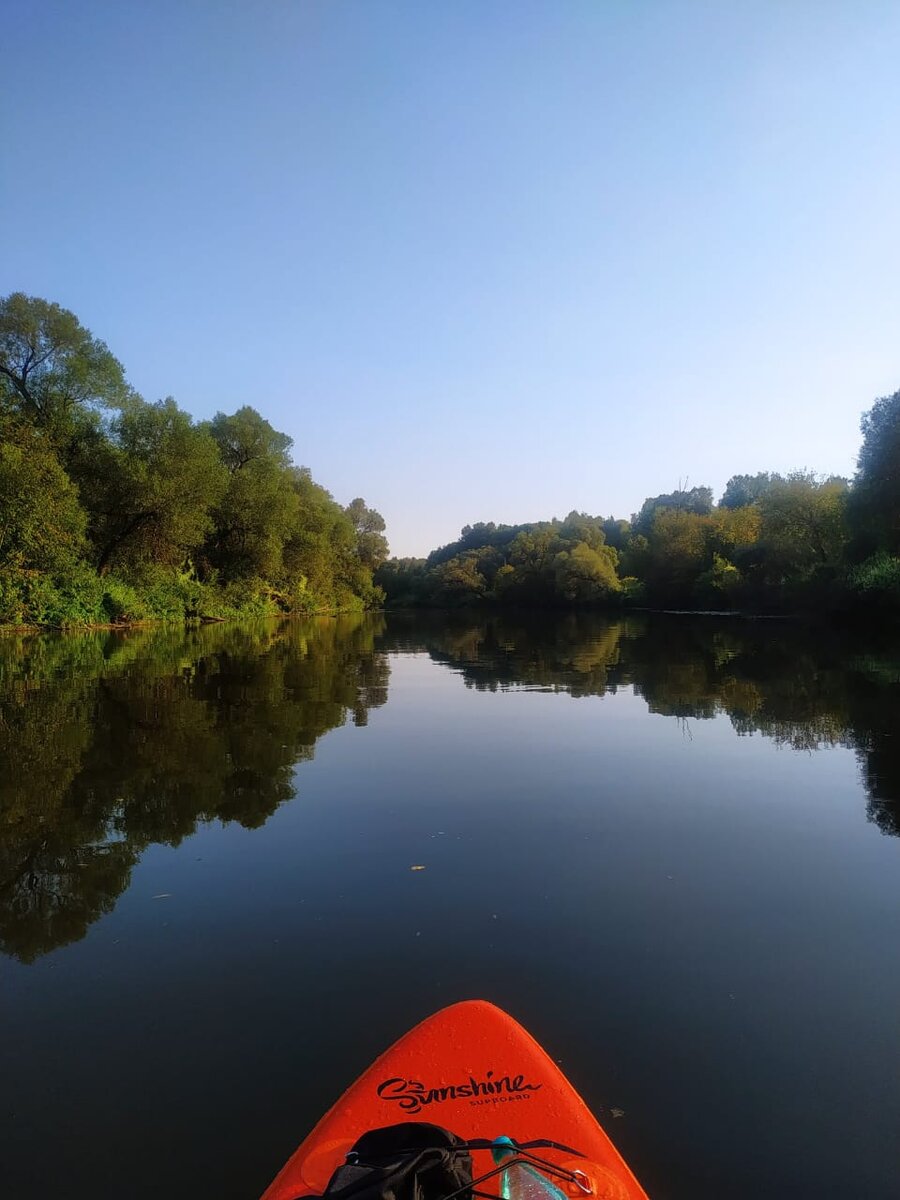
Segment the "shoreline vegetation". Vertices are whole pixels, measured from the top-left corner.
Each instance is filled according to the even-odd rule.
[[[287,622],[312,618],[333,619],[365,612],[400,615],[414,610],[418,605],[392,605],[384,604],[364,609],[357,607],[322,609],[309,613],[272,612],[250,618],[237,612],[234,616],[205,616],[176,618],[154,617],[137,620],[127,620],[61,625],[39,624],[0,624],[0,637],[46,633],[95,633],[151,630],[174,626],[192,629],[251,620],[255,622]],[[704,617],[750,621],[789,621],[801,617],[800,613],[766,613],[732,609],[718,609],[654,608],[636,605],[617,607],[594,605],[587,610],[613,619],[617,616],[630,615]],[[519,611],[524,615],[535,613],[534,607],[504,608],[482,604],[479,609],[486,614]],[[447,612],[460,612],[460,606],[455,606]],[[441,611],[429,605],[429,612]],[[462,606],[462,611],[467,611],[471,606]],[[570,610],[559,608],[559,613]]]
[[[389,607],[451,607],[491,606],[560,610],[583,607],[735,616],[892,620],[900,613],[900,393],[878,399],[860,421],[863,438],[855,477],[820,476],[810,471],[732,475],[717,503],[709,486],[699,486],[650,497],[630,520],[571,512],[564,518],[512,526],[484,523],[464,527],[458,540],[435,550],[423,559],[388,559],[374,574]]]
[[[383,517],[358,497],[344,508],[290,456],[292,441],[249,405],[197,422],[170,397],[150,404],[129,387],[122,364],[69,311],[42,299],[15,292],[0,301],[0,630],[97,628],[359,612],[375,608],[439,608],[622,609],[755,616],[811,616],[891,619],[900,611],[900,391],[878,400],[861,418],[862,443],[853,480],[807,471],[732,475],[717,502],[707,485],[650,497],[629,520],[571,512],[564,518],[513,525],[482,523],[464,526],[458,539],[421,559],[389,558]]]
[[[150,404],[128,385],[122,365],[70,312],[44,300],[15,293],[0,301],[0,627],[67,629],[361,611],[379,606],[385,597],[372,575],[388,554],[383,518],[359,497],[344,508],[289,455],[293,442],[248,405],[198,423],[170,397]]]

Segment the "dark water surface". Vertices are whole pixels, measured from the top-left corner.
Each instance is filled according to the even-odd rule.
[[[888,643],[769,624],[681,618],[483,620],[346,617],[295,625],[0,639],[0,1195],[18,1200],[187,1200],[254,1200],[313,1122],[373,1056],[420,1018],[457,998],[489,997],[521,1020],[561,1062],[656,1200],[896,1198],[900,1166],[900,652]]]

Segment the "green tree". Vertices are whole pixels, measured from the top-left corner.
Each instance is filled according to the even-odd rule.
[[[560,551],[554,558],[554,570],[557,593],[565,600],[578,603],[598,602],[609,598],[620,590],[620,584],[616,573],[617,555],[614,549],[602,544],[594,547],[580,540],[570,549]]]
[[[430,579],[433,597],[441,604],[450,605],[464,604],[481,599],[487,591],[487,582],[478,569],[477,559],[474,554],[458,555],[447,562],[440,564],[432,570]]]
[[[602,522],[602,527],[606,543],[618,551],[623,550],[631,533],[631,526],[629,522],[611,516]]]
[[[620,566],[623,577],[636,578],[642,581],[646,578],[650,557],[650,547],[647,535],[632,532],[627,538],[620,555]]]
[[[91,583],[93,574],[80,563],[86,547],[85,533],[87,520],[76,489],[62,467],[46,435],[32,427],[0,417],[0,624],[21,624],[31,622],[63,623],[72,604],[60,597],[60,589],[82,591],[85,574]],[[88,608],[99,599],[99,595],[88,598]]]
[[[730,555],[755,545],[759,540],[762,518],[758,505],[752,504],[741,507],[719,507],[710,514],[710,528],[713,541],[717,550]]]
[[[861,420],[863,440],[857,462],[853,508],[854,521],[867,549],[885,548],[892,552],[900,551],[900,390],[889,396],[879,398]]]
[[[388,543],[384,534],[385,522],[381,514],[367,506],[362,498],[355,498],[347,507],[345,511],[355,531],[358,557],[363,565],[373,572],[386,560],[388,554]]]
[[[518,526],[498,525],[493,522],[479,522],[473,525],[467,525],[462,528],[460,537],[457,541],[435,549],[428,555],[427,562],[429,566],[434,566],[465,552],[489,546],[501,550],[505,553],[518,534],[531,531],[535,526],[528,524]]]
[[[54,450],[44,435],[26,427],[0,422],[0,570],[59,572],[70,569],[85,549],[86,515],[80,503],[77,490],[62,467]]]
[[[91,535],[96,547],[97,569],[102,576],[114,565],[127,567],[150,561],[175,566],[202,545],[211,525],[210,511],[220,500],[228,484],[228,475],[220,460],[216,444],[205,430],[196,426],[171,398],[151,405],[134,397],[110,424],[110,439],[97,459],[90,495],[92,522]]]
[[[510,545],[509,558],[510,563],[521,575],[536,578],[541,578],[551,566],[556,538],[556,531],[550,523],[540,523],[532,526],[518,534]]]
[[[604,521],[598,517],[593,517],[586,513],[572,510],[558,526],[557,536],[561,542],[575,544],[582,543],[594,550],[604,546],[606,541],[604,529]]]
[[[848,496],[848,481],[837,477],[820,480],[812,473],[800,471],[791,474],[771,486],[759,502],[761,518],[760,539],[765,574],[770,581],[777,584],[808,578],[814,571],[835,568],[841,563],[848,538],[846,515]]]
[[[644,578],[653,595],[663,602],[686,603],[693,599],[697,579],[711,563],[710,535],[713,521],[709,515],[678,508],[664,507],[655,512],[648,537],[647,561]]]
[[[695,592],[703,601],[716,605],[732,606],[738,598],[743,581],[741,572],[731,561],[720,554],[714,552],[711,567],[697,577]]]
[[[703,485],[689,490],[680,489],[668,494],[662,494],[645,500],[639,513],[632,519],[632,532],[647,535],[659,510],[666,509],[700,515],[707,515],[712,511],[713,497],[711,488]]]
[[[290,465],[289,453],[293,443],[289,436],[276,430],[252,406],[243,406],[230,416],[218,411],[207,427],[219,448],[223,462],[232,475],[252,464],[266,460],[287,469]]]
[[[292,442],[288,436],[277,431],[253,408],[244,406],[231,416],[218,412],[208,426],[229,476],[227,486],[213,513],[213,529],[206,546],[208,559],[225,580],[254,579],[283,581],[284,548],[298,522],[299,505],[289,453]]]
[[[103,342],[95,338],[79,322],[73,313],[56,304],[18,292],[0,300],[0,411],[15,414],[46,432],[58,446],[68,446],[77,432],[94,423],[96,409],[122,406],[131,395],[122,367]]]
[[[754,475],[745,474],[732,476],[727,483],[719,506],[728,509],[737,509],[757,503],[774,485],[784,481],[782,476],[766,472],[760,472]]]
[[[384,591],[387,603],[401,607],[410,607],[421,603],[425,595],[426,560],[418,558],[391,558],[384,562],[375,572],[374,583]],[[501,568],[507,570],[511,572],[511,568]]]
[[[297,468],[293,474],[293,485],[299,500],[299,511],[294,530],[284,549],[285,576],[303,608],[334,606],[341,608],[373,607],[380,603],[385,594],[373,582],[372,569],[362,561],[358,552],[357,530],[347,513],[322,486],[314,482],[308,468]]]

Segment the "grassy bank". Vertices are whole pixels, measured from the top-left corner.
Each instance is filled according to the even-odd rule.
[[[316,593],[301,582],[290,591],[278,590],[262,580],[243,580],[222,585],[214,581],[200,581],[192,572],[168,571],[157,568],[127,579],[115,574],[100,575],[85,566],[58,578],[37,572],[0,573],[0,629],[46,629],[69,630],[160,623],[198,622],[287,616],[308,616],[337,612],[360,612],[377,605],[379,598],[377,590],[365,597],[344,588],[333,594]]]

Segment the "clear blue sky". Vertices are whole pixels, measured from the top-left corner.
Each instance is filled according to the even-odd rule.
[[[395,553],[423,553],[475,520],[521,522],[579,509],[625,516],[681,479],[720,490],[731,473],[801,467],[849,474],[854,467],[860,411],[900,384],[900,5],[856,0],[749,4],[551,0],[328,0],[83,0],[5,2],[0,291],[23,290],[67,305],[123,360],[133,385],[150,400],[170,394],[199,418],[249,402],[295,439],[295,456],[344,503],[359,494],[384,513]]]

